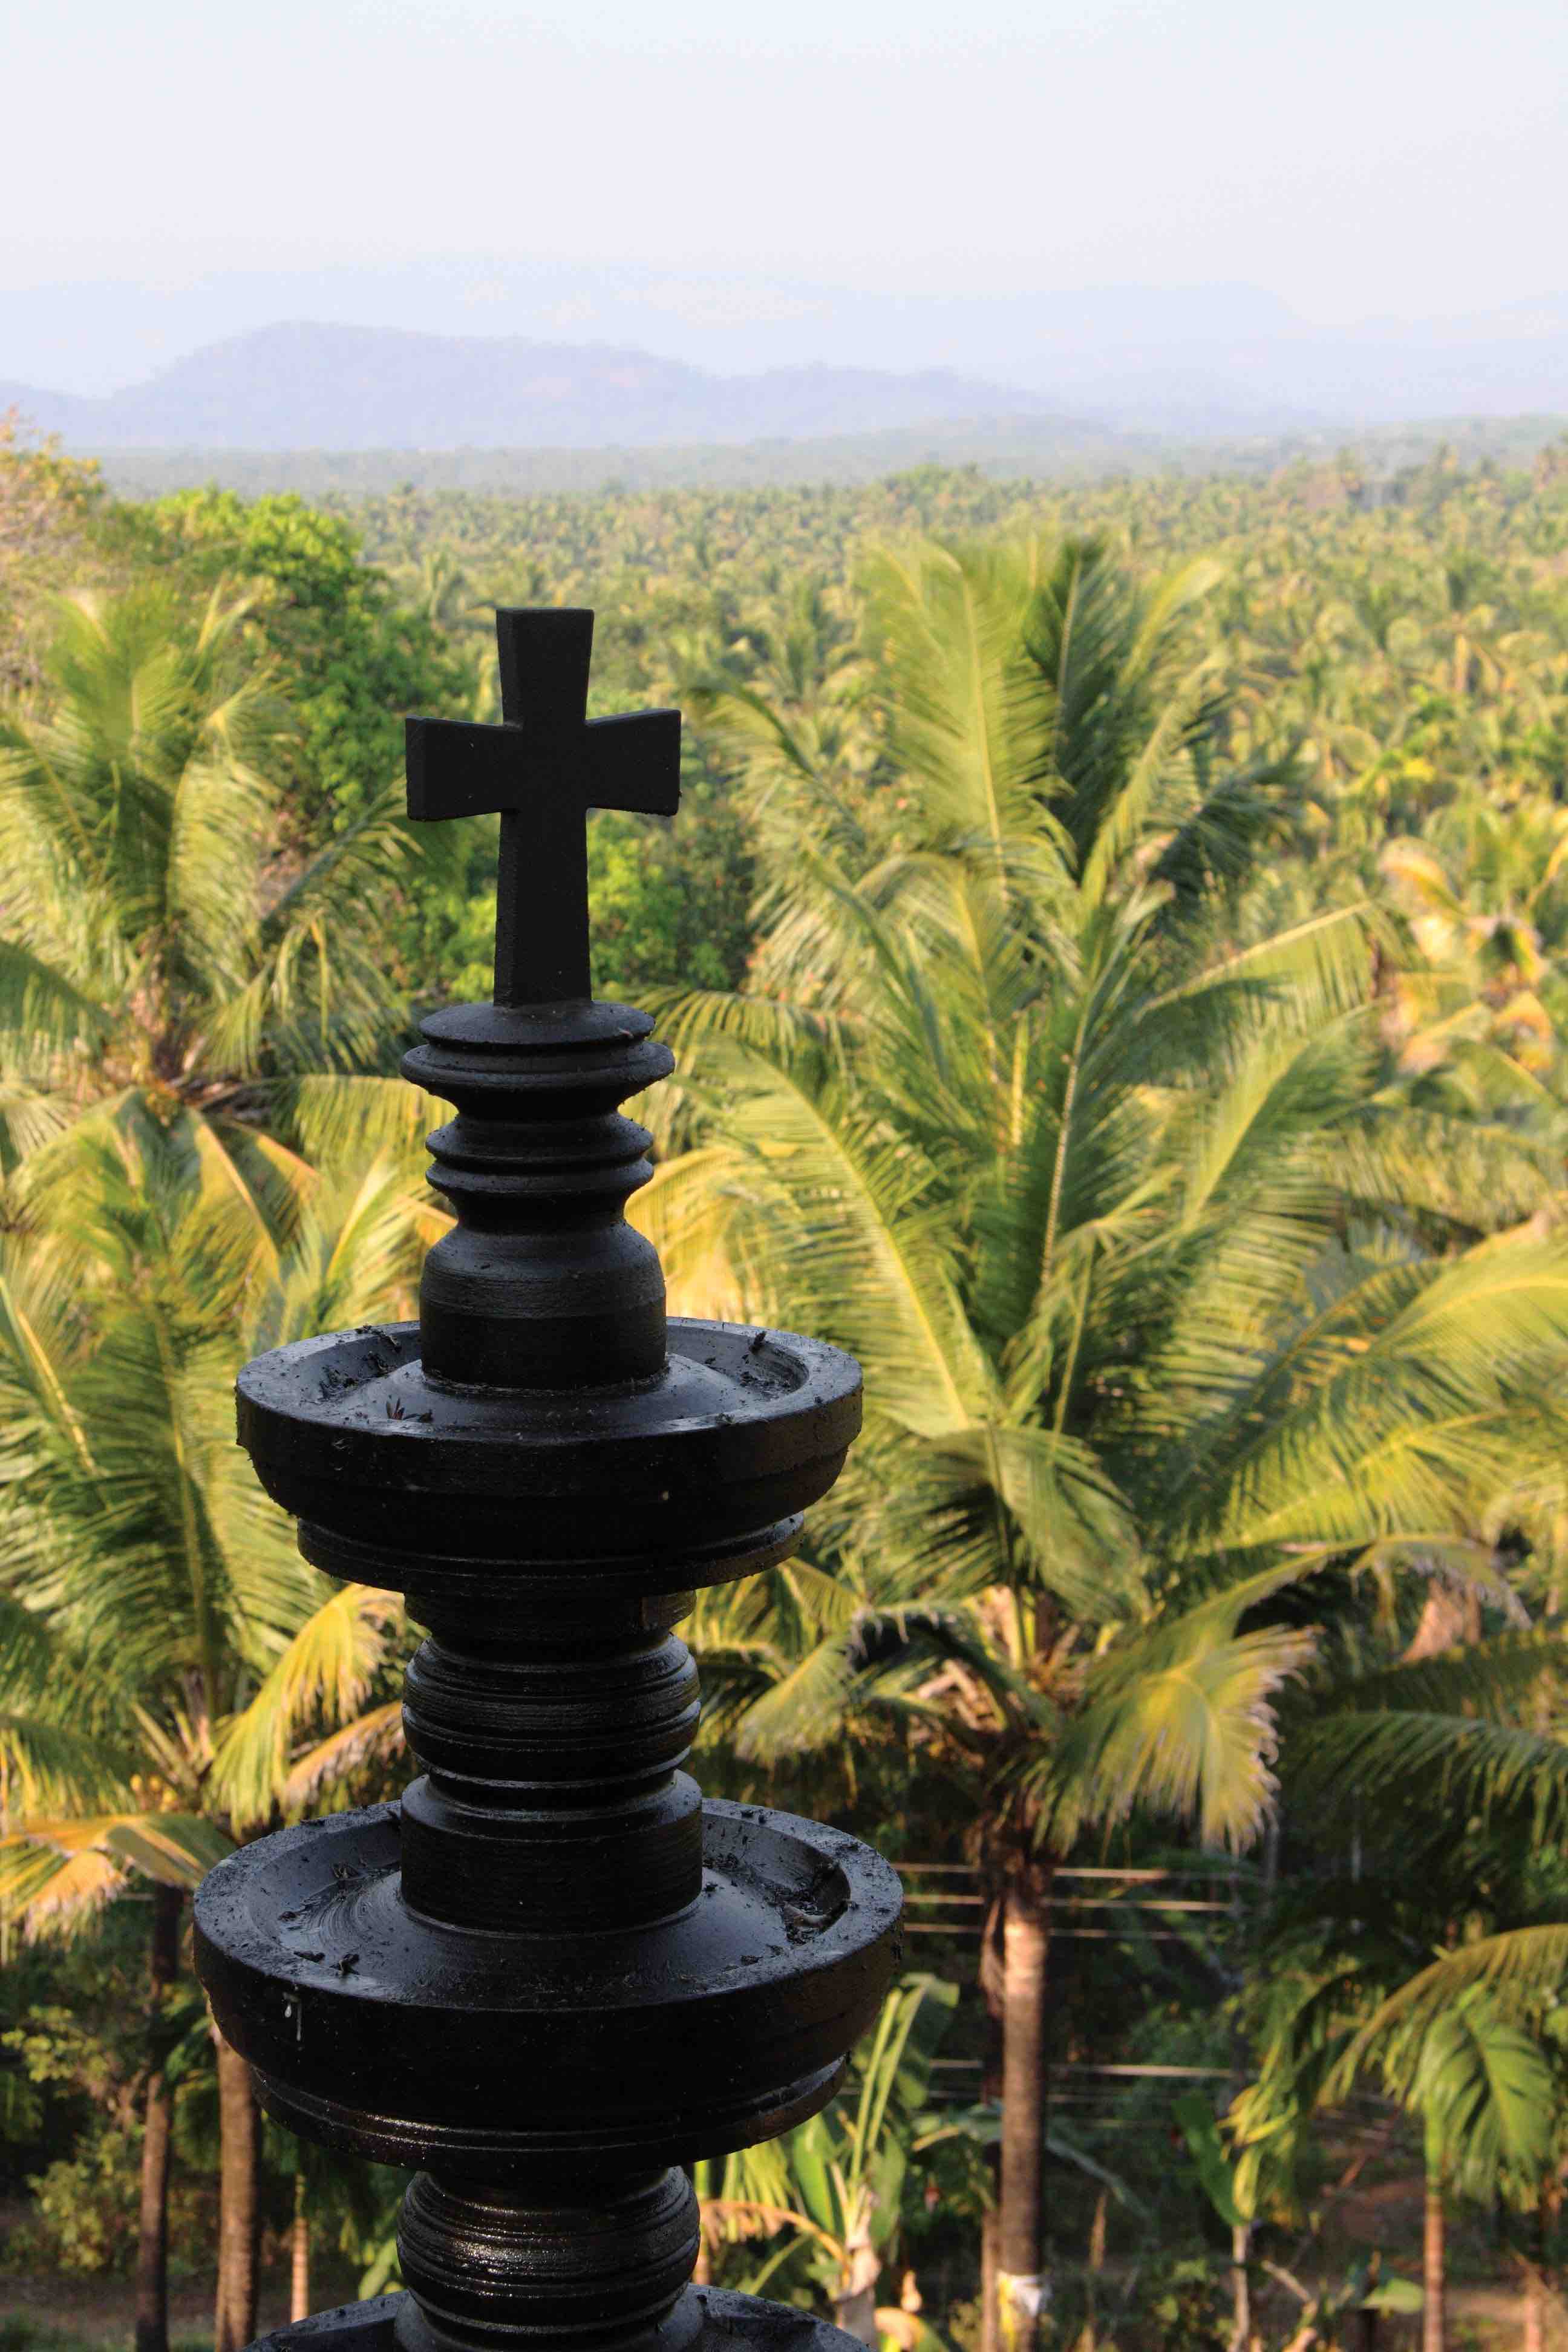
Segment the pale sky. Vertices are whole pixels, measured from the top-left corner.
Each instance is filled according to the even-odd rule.
[[[1568,288],[1568,0],[0,0],[5,138],[0,149],[0,286],[109,276],[174,282],[190,270],[394,260],[478,250],[931,293],[1249,280],[1320,321],[1464,313]]]

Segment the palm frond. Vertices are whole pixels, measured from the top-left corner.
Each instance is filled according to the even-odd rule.
[[[296,1741],[305,1726],[355,1717],[385,1653],[387,1628],[399,1618],[400,1605],[392,1594],[351,1583],[338,1590],[300,1626],[247,1706],[226,1725],[216,1745],[213,1766],[214,1791],[241,1827],[264,1819],[284,1791]]]
[[[35,1818],[23,1822],[0,1840],[0,1909],[21,1921],[29,1937],[76,1932],[135,1874],[190,1892],[233,1845],[214,1822],[200,1815],[143,1811],[77,1818]]]
[[[374,1757],[392,1758],[400,1752],[404,1743],[402,1700],[392,1700],[371,1709],[316,1743],[292,1762],[277,1798],[284,1811],[293,1813],[318,1801],[322,1792],[345,1779]]]
[[[1317,1647],[1311,1629],[1278,1628],[1219,1637],[1210,1612],[1199,1611],[1128,1643],[1089,1676],[1083,1707],[1054,1754],[1031,1769],[1036,1795],[1058,1836],[1069,1837],[1083,1823],[1123,1820],[1137,1807],[1193,1823],[1205,1845],[1242,1848],[1259,1834],[1273,1807],[1277,1788],[1272,1769],[1279,1737],[1272,1703],[1282,1685],[1306,1672]]]

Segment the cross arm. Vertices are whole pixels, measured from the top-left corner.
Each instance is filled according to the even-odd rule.
[[[678,709],[658,709],[590,720],[584,731],[584,797],[588,807],[674,816],[679,810],[681,716]]]
[[[407,813],[411,819],[431,822],[502,812],[519,805],[523,728],[410,716],[405,721]]]

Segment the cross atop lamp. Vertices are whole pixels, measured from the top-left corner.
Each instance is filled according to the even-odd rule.
[[[416,717],[406,719],[408,815],[426,823],[498,812],[501,817],[498,887],[494,1001],[508,1007],[585,1001],[591,996],[585,819],[591,807],[674,816],[679,799],[680,713],[668,709],[588,721],[586,709],[594,614],[576,608],[501,609],[496,613],[503,719],[500,726]]]

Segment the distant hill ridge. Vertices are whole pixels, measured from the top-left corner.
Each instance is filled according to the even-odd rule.
[[[723,444],[886,431],[944,419],[1049,418],[1058,432],[1089,442],[1102,437],[1098,428],[1058,416],[1047,396],[938,369],[909,373],[819,364],[726,377],[639,350],[506,337],[453,336],[300,321],[259,329],[204,346],[142,382],[98,398],[0,382],[0,410],[15,404],[31,422],[80,449],[188,447],[253,450],[641,446],[685,443]]]

